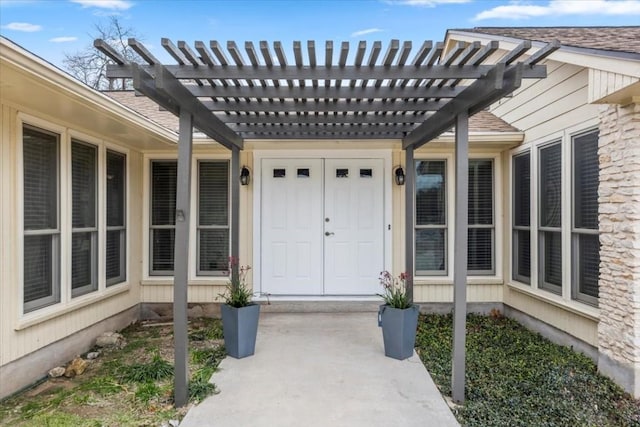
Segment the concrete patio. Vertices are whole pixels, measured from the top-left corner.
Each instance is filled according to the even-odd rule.
[[[355,313],[263,313],[261,317],[255,355],[244,359],[225,358],[211,380],[218,386],[220,393],[210,397],[190,410],[181,424],[182,427],[303,426],[378,426],[401,425],[406,427],[431,425],[440,427],[459,426],[417,355],[403,361],[385,358],[381,334],[374,311]]]

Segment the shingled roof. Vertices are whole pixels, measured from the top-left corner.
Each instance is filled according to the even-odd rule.
[[[178,117],[171,113],[165,110],[161,110],[155,102],[144,96],[136,96],[134,91],[104,91],[105,94],[126,106],[132,109],[156,123],[172,131],[178,132]],[[493,114],[487,111],[481,111],[469,118],[469,128],[470,132],[518,132],[519,130]]]
[[[608,51],[640,54],[640,26],[626,26],[622,27],[479,27],[464,29],[456,29],[450,31],[460,31],[529,40],[544,42],[551,42],[555,39],[560,41],[562,45],[567,46]]]

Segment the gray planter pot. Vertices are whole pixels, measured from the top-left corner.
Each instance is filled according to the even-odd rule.
[[[403,360],[412,356],[414,350],[419,310],[419,306],[415,305],[406,309],[399,309],[393,308],[387,305],[381,305],[378,314],[378,320],[379,324],[382,328],[385,353],[387,357]]]
[[[255,347],[260,309],[260,305],[254,304],[245,307],[235,308],[223,303],[221,310],[225,346],[227,354],[235,358],[242,358],[253,355],[255,351]]]

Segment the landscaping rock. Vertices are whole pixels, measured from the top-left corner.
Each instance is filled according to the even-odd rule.
[[[88,365],[87,361],[83,359],[78,357],[73,360],[66,369],[64,373],[65,376],[70,378],[83,374],[86,369]]]
[[[198,318],[203,317],[204,313],[204,312],[203,308],[199,305],[195,305],[187,310],[187,314],[188,318]]]
[[[100,352],[96,352],[91,352],[87,353],[86,358],[89,360],[93,360],[99,357],[100,356]]]
[[[66,369],[65,368],[65,367],[60,366],[52,369],[48,372],[49,377],[54,378],[60,377],[65,374]]]
[[[99,347],[108,348],[123,348],[125,344],[124,338],[121,334],[114,332],[105,332],[98,337],[95,344]]]

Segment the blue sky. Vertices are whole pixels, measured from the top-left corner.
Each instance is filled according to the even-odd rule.
[[[170,62],[160,45],[160,38],[167,37],[173,41],[184,40],[193,45],[194,40],[224,42],[234,40],[242,47],[244,41],[279,40],[289,49],[293,40],[314,40],[322,46],[325,40],[356,42],[360,40],[387,42],[391,39],[412,40],[416,46],[425,40],[443,41],[446,29],[480,26],[543,26],[640,25],[640,0],[542,0],[536,1],[512,0],[375,0],[341,1],[299,0],[295,1],[265,0],[260,1],[118,0],[0,0],[0,34],[60,67],[64,52],[73,53],[91,45],[96,24],[106,22],[112,14],[117,16],[123,25],[134,29],[149,49],[163,61]]]

